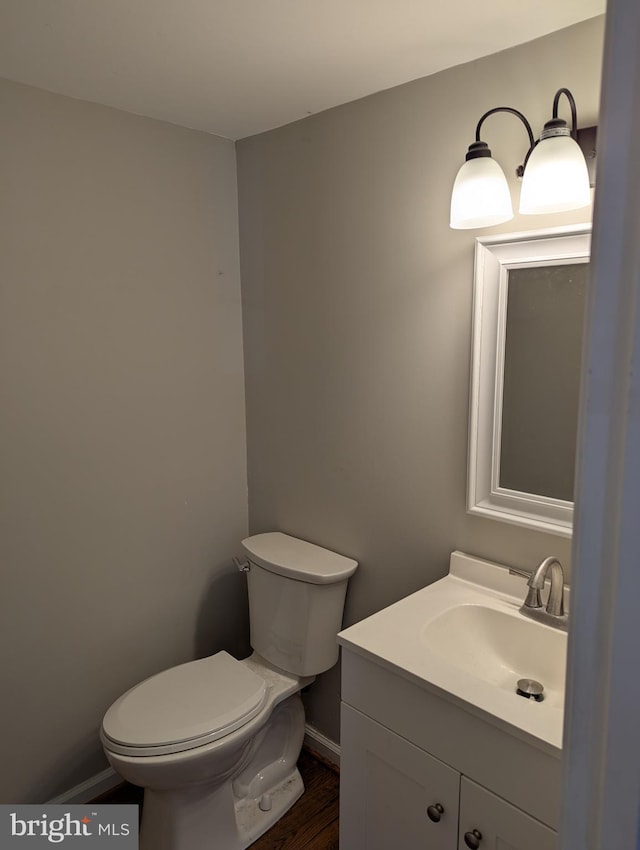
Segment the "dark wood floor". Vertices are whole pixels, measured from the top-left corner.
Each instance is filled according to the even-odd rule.
[[[298,763],[305,787],[305,793],[289,811],[266,833],[251,846],[251,850],[338,850],[339,774],[308,751],[303,750]],[[124,784],[100,798],[100,802],[142,804],[142,789]]]
[[[305,787],[305,793],[297,802],[270,830],[251,846],[252,850],[338,850],[339,774],[303,750],[298,765]]]

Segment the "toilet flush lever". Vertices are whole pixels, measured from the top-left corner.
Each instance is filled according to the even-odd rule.
[[[250,562],[248,561],[241,562],[239,558],[234,556],[233,561],[235,565],[240,572],[245,572],[245,573],[250,571]]]

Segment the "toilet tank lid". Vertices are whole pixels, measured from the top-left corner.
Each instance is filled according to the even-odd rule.
[[[242,542],[242,546],[252,562],[271,572],[290,578],[315,584],[330,584],[345,580],[354,573],[358,565],[356,561],[316,545],[280,532],[268,532],[247,537]]]

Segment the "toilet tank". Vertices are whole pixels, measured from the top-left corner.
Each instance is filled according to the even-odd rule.
[[[276,667],[299,676],[317,675],[333,666],[338,658],[337,634],[341,628],[348,579],[355,571],[358,562],[315,545],[279,532],[270,532],[249,537],[241,542],[251,564],[247,574],[250,615],[251,645],[257,653]]]

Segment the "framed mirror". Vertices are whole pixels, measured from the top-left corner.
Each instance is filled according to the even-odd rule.
[[[569,537],[572,533],[574,476],[582,343],[590,251],[590,224],[477,239],[475,260],[468,472],[468,512]]]

